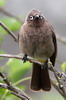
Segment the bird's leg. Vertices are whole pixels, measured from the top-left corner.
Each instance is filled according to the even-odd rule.
[[[22,60],[23,60],[23,62],[24,64],[27,60],[27,54],[25,54]]]
[[[48,60],[43,63],[45,64],[41,66],[41,69],[45,69],[48,68]]]

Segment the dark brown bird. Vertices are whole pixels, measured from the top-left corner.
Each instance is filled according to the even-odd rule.
[[[32,57],[37,60],[41,62],[44,62],[44,66],[43,67],[35,63],[33,63],[33,69],[31,82],[31,86],[30,86],[32,90],[37,91],[43,89],[41,90],[49,91],[51,88],[51,84],[48,71],[48,60],[49,58],[52,63],[54,67],[55,63],[55,62],[57,51],[57,45],[55,33],[53,28],[48,22],[41,12],[37,10],[33,9],[34,10],[31,10],[27,16],[27,17],[24,24],[22,25],[19,35],[19,46],[21,51],[24,55],[27,54],[27,55]]]

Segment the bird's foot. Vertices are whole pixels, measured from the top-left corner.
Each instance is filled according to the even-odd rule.
[[[45,69],[48,68],[48,64],[47,60],[44,64],[44,65],[41,66],[41,69]]]
[[[23,60],[23,62],[24,64],[27,60],[27,54],[25,54],[22,60]]]

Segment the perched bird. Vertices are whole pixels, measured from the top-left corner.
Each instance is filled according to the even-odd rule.
[[[34,58],[35,59],[41,62],[44,62],[44,66],[43,67],[36,63],[33,63],[33,69],[31,81],[31,85],[30,86],[32,90],[36,91],[41,90],[41,89],[45,91],[49,91],[51,88],[51,84],[48,71],[48,60],[49,58],[54,67],[55,63],[55,61],[57,53],[57,43],[55,33],[53,28],[48,22],[44,16],[41,12],[35,9],[32,9],[27,16],[25,21],[20,30],[19,35],[19,47],[22,53]]]

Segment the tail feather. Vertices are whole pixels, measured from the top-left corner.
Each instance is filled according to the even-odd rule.
[[[41,79],[40,81],[41,77],[40,75],[41,73],[41,66],[35,63],[33,63],[33,69],[31,82],[31,89],[35,91],[37,91],[41,89],[41,82],[40,84]]]
[[[31,82],[31,89],[35,91],[37,91],[41,89],[45,91],[49,91],[51,89],[51,85],[49,75],[47,65],[46,68],[42,69],[43,68],[39,65],[35,63],[33,63],[33,70]]]
[[[51,85],[49,75],[47,67],[45,69],[41,69],[41,86],[42,90],[47,91],[49,91],[51,89]]]

